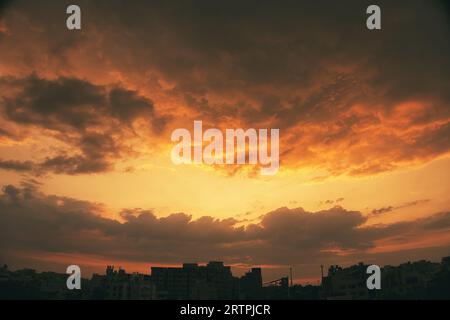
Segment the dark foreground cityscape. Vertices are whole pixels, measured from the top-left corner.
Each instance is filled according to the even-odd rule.
[[[381,270],[381,290],[369,290],[366,285],[367,275],[366,270],[368,265],[361,263],[345,268],[335,265],[329,266],[327,275],[323,275],[320,285],[293,285],[288,276],[266,283],[262,281],[261,268],[253,268],[241,277],[232,276],[231,267],[215,260],[205,265],[199,265],[195,263],[186,263],[181,267],[151,267],[151,275],[135,273],[129,274],[124,269],[107,266],[105,275],[94,274],[90,279],[81,279],[81,290],[68,290],[66,284],[67,274],[48,272],[39,273],[32,269],[10,271],[6,265],[0,268],[0,299],[84,299],[107,300],[193,300],[266,299],[270,300],[287,299],[295,300],[344,299],[450,299],[450,256],[442,258],[440,264],[424,260],[404,263],[398,266],[384,266]]]

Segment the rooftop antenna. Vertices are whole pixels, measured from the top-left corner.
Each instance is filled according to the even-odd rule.
[[[290,268],[290,286],[293,286],[293,278],[292,265]]]
[[[323,272],[323,265],[321,265],[321,285],[323,285],[323,281],[324,277]]]

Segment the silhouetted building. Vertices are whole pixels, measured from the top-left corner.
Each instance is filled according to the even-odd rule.
[[[337,266],[330,266],[327,276],[323,278],[321,290],[321,297],[328,299],[414,299],[441,298],[450,298],[450,281],[449,277],[450,271],[449,265],[450,257],[444,257],[441,263],[435,263],[423,260],[415,262],[410,262],[404,263],[398,266],[384,266],[381,270],[381,290],[368,290],[366,281],[369,276],[366,272],[368,266],[362,263],[345,268]],[[443,282],[448,286],[442,286]]]
[[[296,300],[318,300],[320,297],[320,287],[315,285],[294,285],[290,287],[289,288],[289,299]]]
[[[107,266],[105,275],[94,274],[90,280],[88,298],[95,299],[118,300],[125,300],[129,299],[138,300],[149,300],[157,298],[155,287],[154,287],[150,276],[137,273],[127,274],[124,269],[120,268],[116,271],[113,266]]]
[[[450,257],[443,257],[441,263],[435,263],[424,260],[404,263],[398,266],[386,266],[381,269],[381,290],[369,290],[366,284],[368,276],[366,264],[361,263],[345,268],[335,265],[329,267],[327,276],[323,276],[321,286],[313,286],[289,285],[289,277],[283,277],[263,284],[261,268],[253,268],[241,277],[233,277],[230,266],[224,266],[223,262],[213,261],[204,266],[193,263],[186,263],[181,267],[151,267],[151,275],[135,273],[129,274],[120,268],[116,269],[112,266],[107,266],[105,275],[94,274],[90,280],[82,279],[81,290],[68,290],[66,283],[68,275],[54,272],[37,272],[31,269],[12,271],[5,265],[0,268],[0,299],[109,299],[113,300],[126,299],[140,300],[161,299],[316,299],[450,299]]]
[[[263,297],[262,286],[262,277],[261,268],[252,268],[251,270],[243,275],[240,280],[240,299],[260,299]]]
[[[8,281],[10,273],[10,271],[8,269],[7,265],[4,265],[0,267],[0,283],[4,283],[4,282]]]
[[[75,290],[72,291],[67,289],[66,283],[68,275],[54,272],[45,272],[39,273],[32,269],[26,269],[18,270],[13,272],[8,270],[6,266],[3,266],[0,270],[0,299],[51,299],[55,300],[70,299],[82,299],[82,292]],[[87,279],[82,279],[82,286],[86,286],[87,283]]]
[[[267,285],[263,287],[264,297],[266,299],[283,300],[288,299],[290,298],[290,294],[289,277],[282,277],[282,278],[271,281],[265,284]]]
[[[385,266],[382,270],[382,286],[383,290],[379,292],[378,296],[381,298],[400,298],[419,297],[429,286],[432,280],[441,269],[441,264],[429,262],[429,261],[422,260],[413,263],[409,262],[400,265],[396,267],[390,266]]]
[[[335,265],[330,266],[328,272],[328,276],[323,278],[322,288],[324,297],[328,299],[367,299],[370,297],[370,293],[366,286],[367,274],[366,272],[367,266],[362,263],[347,268],[345,268]]]
[[[222,262],[213,261],[204,266],[200,266],[195,263],[185,263],[181,268],[173,267],[152,267],[151,272],[152,280],[157,289],[160,298],[175,299],[230,299],[237,298],[238,292],[238,284],[237,279],[233,277],[229,266],[224,266]]]

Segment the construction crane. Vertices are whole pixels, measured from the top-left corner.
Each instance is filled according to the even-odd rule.
[[[281,277],[281,278],[270,281],[263,283],[263,285],[268,285],[277,284],[281,286],[286,285],[284,286],[290,287],[288,286],[293,286],[293,276],[292,267],[290,267],[289,270],[289,276]]]
[[[289,277],[283,277],[281,278],[266,282],[263,283],[263,285],[269,285],[276,284],[280,285],[280,286],[284,284],[287,285],[289,284]]]

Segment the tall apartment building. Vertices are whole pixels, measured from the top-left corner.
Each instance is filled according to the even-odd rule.
[[[238,279],[233,277],[230,266],[224,266],[223,262],[213,261],[202,267],[196,263],[185,263],[181,268],[175,267],[151,267],[151,277],[160,298],[175,299],[232,299],[238,297]]]

